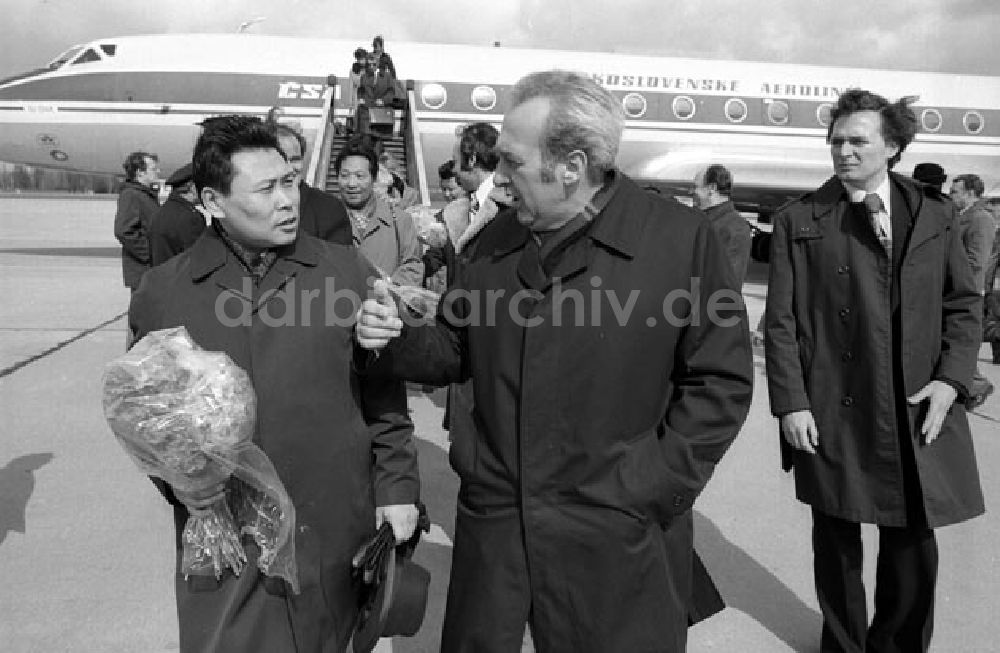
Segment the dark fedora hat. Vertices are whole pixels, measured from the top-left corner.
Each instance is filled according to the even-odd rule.
[[[369,599],[362,607],[362,612],[353,636],[353,653],[368,653],[373,650],[380,637],[401,636],[412,636],[419,630],[425,615],[430,574],[426,569],[393,549],[385,557],[386,561],[384,573],[376,585],[372,587]]]
[[[368,653],[373,650],[380,637],[401,636],[412,636],[418,631],[423,621],[426,607],[430,573],[411,559],[421,528],[417,530],[412,539],[397,547],[389,523],[384,523],[373,539],[361,547],[354,560],[354,567],[361,584],[359,596],[360,612],[352,640],[352,650],[356,653]],[[425,512],[421,519],[427,521]]]
[[[914,179],[930,185],[939,187],[947,181],[947,176],[944,170],[939,164],[929,162],[919,163],[915,166],[912,177]]]

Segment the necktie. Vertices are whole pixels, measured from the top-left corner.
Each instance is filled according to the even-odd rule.
[[[480,207],[480,203],[477,196],[473,194],[470,199],[470,219],[473,219],[478,214]]]
[[[868,193],[865,197],[863,202],[867,212],[874,232],[890,259],[892,254],[892,242],[888,232],[883,222],[883,204],[879,195],[875,193]]]

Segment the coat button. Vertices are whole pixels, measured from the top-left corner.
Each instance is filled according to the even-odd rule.
[[[852,310],[848,307],[843,307],[839,312],[840,317],[842,318],[846,318],[850,315],[851,311]]]
[[[846,362],[853,360],[853,356],[852,352],[848,351],[842,353],[842,360]]]
[[[684,502],[683,498],[679,495],[674,495],[673,499],[673,503],[674,507],[678,507],[682,506]]]
[[[849,396],[845,396],[842,400],[842,405],[846,407],[850,407],[854,405],[854,400],[853,398]]]
[[[842,275],[844,274],[848,274],[850,271],[850,266],[846,265],[842,265],[837,268],[837,272]]]

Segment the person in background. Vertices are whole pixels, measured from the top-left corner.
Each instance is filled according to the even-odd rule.
[[[254,653],[345,651],[358,616],[357,586],[351,575],[352,558],[382,523],[389,522],[397,542],[411,537],[418,518],[419,480],[416,455],[403,383],[359,376],[354,367],[353,314],[330,315],[326,294],[334,289],[364,298],[375,269],[354,249],[321,240],[298,230],[299,186],[297,176],[282,152],[272,126],[250,116],[222,116],[207,120],[193,152],[193,176],[203,204],[214,222],[191,248],[148,272],[133,297],[129,318],[139,337],[158,329],[185,326],[193,340],[206,350],[223,352],[249,374],[257,399],[257,422],[253,440],[269,457],[295,508],[295,552],[301,593],[295,594],[281,579],[264,577],[256,566],[259,550],[250,535],[243,538],[248,562],[239,577],[228,570],[221,576],[174,576],[181,652]],[[160,488],[174,509],[178,566],[182,555],[181,534],[187,518],[225,496],[225,484],[190,493],[164,484]]]
[[[950,193],[951,198],[959,212],[957,227],[958,233],[964,246],[977,288],[982,295],[992,287],[986,278],[990,265],[990,258],[993,249],[996,230],[992,215],[982,197],[984,185],[980,177],[973,174],[962,174],[953,178]],[[966,409],[973,410],[983,404],[994,390],[994,386],[976,367]]]
[[[435,218],[446,228],[444,242],[439,245],[430,246],[424,251],[425,279],[425,287],[441,292],[446,290],[454,276],[455,260],[455,248],[454,244],[467,226],[469,221],[469,195],[459,183],[455,171],[455,160],[451,159],[438,166],[439,187],[446,202],[445,206],[435,214]]]
[[[398,93],[397,79],[391,65],[391,61],[385,53],[381,57],[376,60],[376,71],[374,85],[374,95],[377,105],[387,107],[396,108],[403,99]]]
[[[199,202],[194,182],[191,163],[187,163],[178,169],[167,179],[166,184],[171,190],[167,199],[154,215],[151,222],[149,234],[151,265],[156,266],[161,264],[190,247],[200,237],[206,226],[206,219],[197,206]]]
[[[705,213],[722,244],[728,260],[733,270],[738,287],[742,288],[750,258],[751,230],[749,223],[738,212],[730,198],[732,191],[732,175],[723,165],[713,164],[698,173],[694,181],[694,190],[695,206]]]
[[[450,159],[438,167],[439,185],[444,200],[449,203],[456,199],[463,197],[468,197],[468,193],[459,185],[455,171],[455,163],[454,159]]]
[[[122,246],[122,264],[124,285],[134,292],[138,286],[144,273],[151,265],[150,249],[148,235],[149,229],[153,216],[160,207],[155,186],[159,179],[160,171],[158,157],[154,154],[138,151],[128,155],[123,164],[125,172],[125,180],[119,192],[117,207],[114,223],[114,234]]]
[[[377,35],[373,38],[372,47],[372,54],[377,67],[384,69],[394,79],[398,76],[391,57],[384,49],[384,40],[381,35]]]
[[[273,123],[281,149],[298,177],[298,185],[300,197],[300,211],[299,228],[306,233],[324,240],[350,246],[353,242],[351,226],[346,209],[343,204],[337,197],[308,185],[303,177],[304,159],[306,151],[306,142],[301,133],[282,123]]]
[[[374,192],[374,184],[379,168],[378,158],[374,150],[361,139],[353,139],[347,142],[335,158],[334,167],[338,174],[341,196],[346,207],[352,226],[353,242],[376,268],[395,282],[404,285],[421,286],[423,281],[422,249],[411,218],[404,210],[392,208],[387,199]]]
[[[673,200],[647,193],[614,167],[625,121],[620,102],[587,75],[549,70],[524,77],[513,87],[494,155],[499,159],[493,181],[514,203],[481,230],[471,258],[460,263],[453,297],[442,302],[435,323],[404,326],[381,280],[363,305],[355,333],[360,347],[382,352],[366,360],[381,372],[436,385],[473,379],[471,407],[452,410],[450,459],[460,478],[452,565],[441,652],[519,652],[527,624],[537,650],[591,653],[685,650],[693,587],[692,506],[743,422],[750,405],[754,373],[745,310],[717,238],[703,216]],[[711,318],[691,320],[688,308],[665,319],[663,301],[676,288],[689,288],[693,277],[700,281],[693,310]],[[628,319],[616,321],[603,299],[611,293],[620,301],[639,294]]]
[[[978,516],[985,511],[975,454],[964,406],[956,398],[967,395],[981,338],[981,301],[956,227],[956,207],[935,188],[890,172],[914,137],[918,122],[906,99],[893,103],[867,90],[847,89],[838,97],[826,135],[835,174],[818,189],[783,207],[774,217],[765,323],[765,359],[772,414],[779,419],[783,469],[793,469],[797,498],[811,507],[814,580],[823,622],[820,644],[821,651],[927,651],[932,637],[939,552],[934,529]],[[861,523],[876,524],[879,536],[873,620],[869,623],[863,576]]]
[[[455,163],[455,175],[459,184],[469,197],[469,212],[467,225],[449,224],[449,232],[457,232],[454,242],[456,253],[460,253],[496,215],[498,211],[497,203],[491,196],[494,186],[494,173],[499,161],[496,147],[499,137],[499,131],[488,122],[477,122],[465,126],[457,131],[457,136],[453,149],[453,159]]]
[[[371,119],[370,110],[381,103],[376,101],[376,81],[377,67],[375,55],[367,53],[360,75],[356,94],[355,131],[357,136],[365,136],[371,134]]]
[[[386,184],[385,191],[389,197],[394,207],[405,209],[420,203],[419,190],[407,184],[403,176],[403,167],[400,162],[391,151],[387,150],[381,144],[375,149],[379,156],[379,171],[377,187],[383,182],[383,174],[387,173],[385,180]]]
[[[986,307],[986,322],[992,317],[994,324],[1000,325],[1000,284],[1000,203],[990,205],[993,214],[995,229],[995,235],[988,263],[984,281],[986,296],[984,303]],[[988,338],[984,336],[984,340],[990,342],[992,350],[992,363],[1000,366],[1000,331],[993,331],[996,335]],[[992,303],[990,299],[991,295],[994,299]]]
[[[996,365],[1000,365],[1000,288],[988,291],[984,300],[984,341],[989,342],[992,348],[993,356],[992,362]]]
[[[929,185],[943,192],[943,187],[947,179],[947,175],[941,166],[932,162],[918,163],[914,168],[912,176],[913,179]]]
[[[366,63],[368,56],[367,51],[363,48],[358,47],[354,52],[354,62],[349,70],[346,102],[350,110],[352,128],[354,125],[354,117],[358,109],[359,91],[362,76],[366,69]]]

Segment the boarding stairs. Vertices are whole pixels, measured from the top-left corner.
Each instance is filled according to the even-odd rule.
[[[354,134],[346,133],[345,125],[352,109],[341,99],[344,95],[339,87],[347,82],[330,75],[324,96],[324,107],[323,116],[310,157],[306,177],[310,184],[333,194],[339,194],[338,174],[334,167],[335,156]],[[384,151],[390,152],[400,165],[397,171],[408,185],[418,189],[422,204],[430,204],[427,175],[424,165],[420,138],[419,125],[413,108],[415,104],[414,84],[411,80],[406,82],[406,102],[403,108],[394,110],[395,118],[391,134],[380,138]]]

